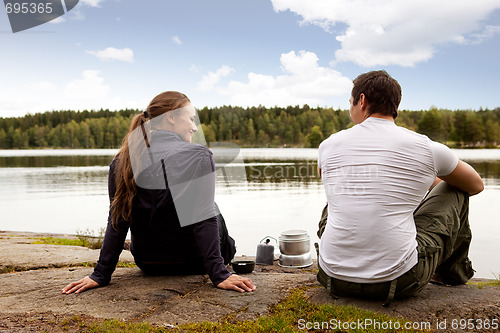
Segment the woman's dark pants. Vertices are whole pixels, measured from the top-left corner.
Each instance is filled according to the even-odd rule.
[[[206,272],[203,260],[200,256],[199,260],[194,260],[188,263],[144,263],[136,260],[136,263],[143,272],[149,275],[178,275],[205,274]],[[234,257],[236,252],[235,241],[229,234],[225,221],[221,213],[217,217],[217,221],[219,230],[220,246],[221,255],[224,260],[224,264],[229,264]]]

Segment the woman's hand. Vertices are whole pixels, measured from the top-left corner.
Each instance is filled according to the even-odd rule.
[[[245,278],[237,275],[236,274],[232,274],[225,280],[217,285],[218,288],[225,289],[235,290],[241,292],[246,292],[244,291],[250,292],[255,290],[256,288],[255,286],[249,278]]]
[[[86,290],[94,288],[99,287],[99,284],[93,280],[88,276],[87,276],[80,280],[69,284],[60,291],[65,294],[69,294],[74,292],[76,294],[86,291]]]

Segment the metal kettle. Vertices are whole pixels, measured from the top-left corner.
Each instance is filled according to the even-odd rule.
[[[256,258],[256,264],[271,265],[273,265],[274,259],[274,245],[270,244],[270,239],[275,239],[273,240],[277,243],[276,239],[272,237],[268,236],[265,236],[260,242],[257,247]]]

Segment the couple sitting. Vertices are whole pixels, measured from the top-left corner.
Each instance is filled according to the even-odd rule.
[[[473,274],[468,252],[471,236],[468,220],[468,197],[484,190],[482,180],[473,168],[459,159],[449,148],[426,137],[395,125],[401,94],[401,86],[383,70],[361,74],[354,81],[350,102],[350,116],[356,126],[334,134],[320,145],[318,163],[328,202],[321,219],[319,232],[318,279],[332,295],[385,299],[389,301],[417,293],[433,278],[448,284],[464,284]],[[110,168],[109,189],[111,203],[107,229],[99,260],[93,274],[63,288],[63,293],[79,292],[108,284],[115,268],[129,228],[132,236],[131,250],[138,266],[147,273],[170,274],[186,274],[207,272],[216,287],[244,292],[256,290],[251,280],[228,272],[226,266],[235,254],[234,240],[229,236],[224,221],[214,202],[214,165],[211,153],[206,147],[190,143],[196,128],[194,123],[195,111],[186,95],[175,92],[166,92],[155,97],[144,113],[135,117],[130,130]],[[157,118],[160,125],[156,131],[150,124]],[[195,185],[188,179],[203,179]],[[142,140],[132,140],[135,135]]]

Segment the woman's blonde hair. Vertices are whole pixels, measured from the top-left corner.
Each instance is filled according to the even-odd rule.
[[[114,229],[118,227],[120,221],[130,224],[132,222],[131,219],[133,200],[136,193],[136,185],[130,159],[128,140],[130,133],[147,121],[160,115],[184,106],[190,102],[189,98],[185,95],[179,92],[173,91],[167,91],[156,96],[150,103],[145,112],[137,115],[132,119],[129,131],[122,141],[120,149],[116,156],[118,164],[116,168],[115,180],[116,188],[111,206],[111,218]]]

